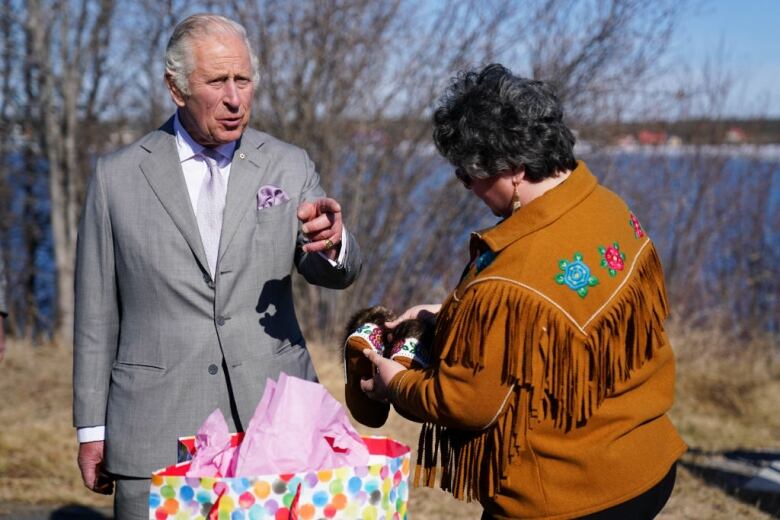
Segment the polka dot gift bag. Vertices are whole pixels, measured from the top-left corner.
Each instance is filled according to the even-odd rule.
[[[338,415],[344,410],[320,384],[290,378],[282,374],[276,384],[269,380],[265,393],[245,433],[228,434],[224,419],[217,411],[208,418],[196,436],[180,439],[179,452],[181,462],[152,474],[149,507],[150,519],[254,520],[258,519],[281,520],[339,519],[398,520],[407,518],[408,484],[410,469],[410,448],[387,437],[359,437],[349,423],[350,432],[340,432],[332,426],[345,424]],[[290,406],[284,402],[284,393],[288,396],[302,395],[317,408],[317,412],[290,413]],[[332,400],[341,411],[326,415]],[[309,419],[309,427],[296,423],[296,417]],[[301,394],[300,383],[310,385]],[[325,394],[322,401],[311,397]],[[317,447],[321,440],[328,448]]]

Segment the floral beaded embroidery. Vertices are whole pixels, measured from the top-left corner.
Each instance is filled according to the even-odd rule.
[[[606,247],[600,246],[598,250],[602,257],[600,265],[608,270],[610,276],[615,277],[618,271],[622,271],[624,268],[624,264],[626,256],[620,249],[618,243],[614,242],[612,246]]]
[[[414,360],[421,366],[425,368],[429,365],[428,352],[426,346],[419,342],[418,338],[403,338],[395,342],[392,347],[388,358],[393,359],[397,357],[405,357]]]
[[[556,283],[560,285],[566,285],[573,290],[575,290],[580,297],[584,298],[588,293],[588,288],[596,286],[599,282],[597,278],[591,275],[589,267],[582,261],[584,257],[579,253],[575,253],[571,262],[565,259],[560,260],[558,264],[561,271],[555,278]]]
[[[350,336],[358,336],[367,340],[378,353],[382,354],[384,350],[383,339],[383,333],[382,328],[372,323],[366,323],[359,326]]]
[[[634,231],[635,237],[638,239],[644,237],[645,233],[642,228],[638,220],[634,214],[630,212],[630,218],[629,223],[632,227]]]

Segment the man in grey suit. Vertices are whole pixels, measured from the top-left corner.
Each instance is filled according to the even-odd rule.
[[[312,381],[317,378],[296,318],[292,299],[291,274],[293,266],[310,283],[336,289],[348,287],[362,266],[357,243],[343,228],[339,203],[325,196],[313,165],[303,150],[247,127],[257,75],[257,63],[242,26],[215,15],[195,15],[177,25],[166,50],[166,83],[179,110],[166,124],[133,144],[99,160],[89,186],[79,231],[76,273],[76,314],[74,360],[74,422],[79,434],[79,464],[86,487],[99,492],[110,492],[112,479],[116,482],[115,513],[118,518],[147,518],[150,472],[176,462],[177,437],[193,434],[213,409],[220,408],[235,431],[246,426],[261,396],[267,378],[275,378],[282,372]]]

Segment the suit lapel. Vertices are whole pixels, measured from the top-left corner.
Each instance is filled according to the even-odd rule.
[[[239,226],[249,209],[256,208],[256,196],[269,162],[267,155],[262,151],[263,141],[259,134],[248,131],[242,137],[234,153],[232,161],[224,211],[218,258],[218,263],[222,259],[232,240]]]
[[[149,156],[140,163],[141,170],[161,203],[183,236],[202,268],[208,273],[208,266],[197,223],[188,194],[186,183],[181,168],[173,130],[173,117],[141,145],[150,152]]]

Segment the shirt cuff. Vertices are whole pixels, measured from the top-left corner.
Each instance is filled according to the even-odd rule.
[[[344,264],[344,260],[346,256],[347,244],[347,239],[346,241],[347,233],[345,227],[342,227],[342,230],[340,244],[340,250],[336,260],[333,260],[321,252],[317,253],[323,258],[333,267],[337,268],[341,268]]]
[[[105,440],[105,426],[96,426],[92,427],[77,428],[77,438],[79,443],[93,442]]]

